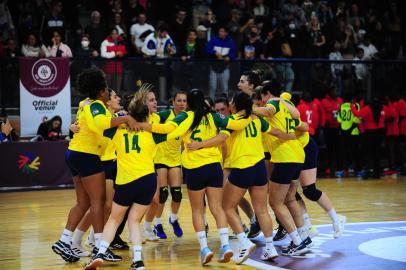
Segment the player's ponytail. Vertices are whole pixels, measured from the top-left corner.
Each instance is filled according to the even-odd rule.
[[[211,112],[211,109],[204,99],[204,95],[202,91],[198,89],[193,89],[188,93],[187,97],[187,101],[189,109],[194,112],[194,119],[190,129],[191,130],[195,129],[200,123],[200,122],[204,116],[205,117],[207,121],[207,114]]]

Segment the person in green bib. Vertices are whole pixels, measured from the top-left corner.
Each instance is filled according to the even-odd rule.
[[[340,154],[338,165],[338,169],[336,173],[337,177],[344,177],[344,168],[348,169],[351,168],[355,169],[357,178],[362,176],[360,161],[360,151],[359,147],[360,143],[360,131],[358,125],[362,121],[354,115],[351,111],[351,105],[352,93],[346,93],[344,96],[344,103],[341,104],[338,114],[337,119],[340,125],[340,146],[341,146],[339,150]],[[359,104],[357,102],[355,106],[359,108]],[[350,164],[344,164],[346,160]]]

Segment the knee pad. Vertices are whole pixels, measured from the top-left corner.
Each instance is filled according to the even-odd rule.
[[[182,194],[181,187],[171,187],[170,190],[172,198],[172,202],[173,201],[177,203],[180,203],[182,199]]]
[[[321,191],[317,189],[315,184],[313,184],[303,187],[303,193],[306,197],[307,198],[312,201],[318,201],[322,195],[322,193]]]
[[[169,195],[168,186],[164,186],[160,188],[159,197],[159,202],[160,204],[164,204],[166,201]]]
[[[302,198],[298,192],[297,191],[295,195],[296,201],[298,201],[302,200]]]

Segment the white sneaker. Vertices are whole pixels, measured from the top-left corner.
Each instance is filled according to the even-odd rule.
[[[78,244],[80,245],[71,245],[72,252],[77,256],[80,257],[88,257],[90,256],[90,252],[86,250],[82,247],[82,245]]]
[[[144,228],[143,231],[143,235],[145,240],[148,241],[158,241],[159,239],[154,233],[152,230],[149,230]]]
[[[262,254],[260,258],[262,259],[260,260],[265,260],[265,261],[274,259],[275,258],[279,256],[274,246],[273,246],[269,249],[268,249],[264,247],[263,250]]]
[[[247,239],[244,245],[245,246],[243,246],[239,248],[239,252],[236,254],[236,258],[234,260],[236,264],[241,264],[246,260],[247,260],[256,247],[256,245],[249,240]]]
[[[312,239],[318,235],[319,233],[317,229],[313,224],[309,229],[308,232],[308,236]]]
[[[334,231],[334,238],[337,238],[341,236],[344,231],[344,227],[346,222],[346,217],[342,215],[338,215],[338,219],[339,219],[338,223],[334,223],[333,225]]]

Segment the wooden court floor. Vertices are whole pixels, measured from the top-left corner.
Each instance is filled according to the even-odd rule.
[[[73,190],[59,190],[55,191],[45,191],[0,193],[0,269],[36,269],[40,270],[61,269],[69,270],[74,269],[83,269],[83,265],[86,259],[74,264],[66,264],[60,257],[53,253],[50,247],[58,239],[66,221],[67,214],[75,199]],[[377,180],[367,180],[345,179],[341,181],[331,179],[318,181],[319,188],[327,193],[335,205],[337,212],[347,216],[347,222],[384,221],[391,221],[406,220],[406,177],[396,179],[388,178]],[[166,222],[169,208],[165,209],[163,220],[168,236],[167,240],[157,243],[148,243],[143,246],[144,261],[148,269],[202,269],[199,263],[198,251],[199,247],[193,230],[190,209],[187,194],[184,189],[184,198],[180,213],[180,221],[185,233],[182,238],[176,240],[171,232],[170,227]],[[329,218],[318,205],[307,201],[308,208],[314,224],[329,224]],[[209,246],[216,252],[219,245],[215,224],[213,219],[209,213],[208,218],[210,228],[209,237]],[[128,269],[131,260],[128,252],[117,252],[125,258],[121,263],[104,267],[102,269]],[[253,269],[248,266],[237,266],[232,263],[226,264],[220,264],[214,261],[206,268],[217,269]],[[127,230],[124,230],[124,240],[127,236]]]

